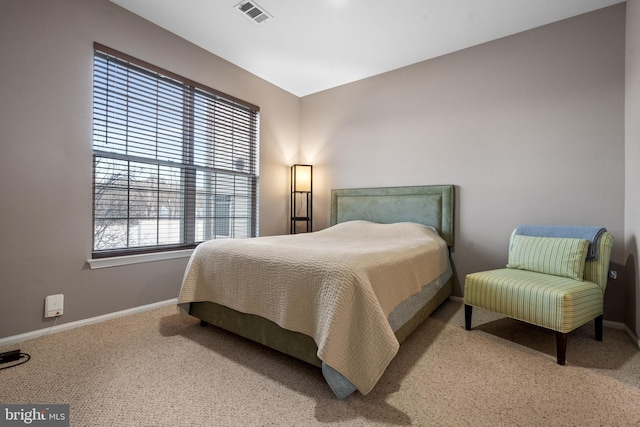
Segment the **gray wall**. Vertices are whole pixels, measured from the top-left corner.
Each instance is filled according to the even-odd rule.
[[[640,99],[640,0],[627,0],[626,43],[626,86],[625,155],[625,202],[625,256],[628,287],[625,295],[626,303],[626,324],[633,328],[637,336],[640,329],[640,320],[637,315],[640,304],[640,290],[638,260],[640,241]]]
[[[96,316],[177,297],[187,259],[182,259],[95,270],[86,269],[85,260],[90,257],[92,241],[92,159],[91,142],[92,120],[92,76],[93,42],[96,41],[257,105],[261,107],[260,224],[261,234],[279,234],[288,231],[288,168],[298,158],[300,99],[218,58],[126,11],[107,0],[0,0],[0,172],[0,338],[45,328],[53,322],[43,319],[44,296],[63,292],[65,296],[65,311],[58,324]]]
[[[455,184],[457,192],[455,264],[457,282],[454,293],[460,296],[466,273],[505,266],[509,233],[520,223],[583,224],[604,225],[615,237],[613,261],[624,265],[625,147],[624,118],[625,27],[625,4],[621,4],[536,29],[302,98],[301,154],[304,161],[314,164],[314,228],[327,226],[330,188],[436,184]],[[609,284],[605,319],[624,321],[624,284],[619,280]]]
[[[44,296],[65,293],[65,313],[60,323],[79,320],[176,297],[187,260],[174,260],[89,271],[85,263],[91,252],[91,130],[92,42],[99,42],[261,106],[260,231],[263,236],[288,232],[288,167],[297,161],[314,163],[314,218],[316,230],[328,225],[330,188],[452,183],[457,186],[456,294],[461,295],[460,281],[467,272],[505,265],[508,233],[520,222],[604,224],[616,237],[613,259],[621,267],[638,258],[635,234],[640,231],[637,174],[640,145],[637,128],[625,123],[625,9],[623,4],[428,61],[301,99],[289,94],[151,24],[105,0],[0,0],[0,171],[0,338],[40,329],[52,324],[42,317]],[[637,261],[632,286],[627,289],[621,279],[609,285],[606,317],[611,320],[636,319]],[[636,72],[627,82],[627,115],[639,116],[637,41],[631,44],[627,34],[627,55],[635,51],[635,62],[626,65]],[[638,0],[632,0],[634,11],[630,33],[638,34]],[[630,292],[636,304],[623,305]]]

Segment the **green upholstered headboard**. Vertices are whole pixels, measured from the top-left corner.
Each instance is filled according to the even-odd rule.
[[[454,244],[454,185],[435,185],[433,186],[416,186],[346,189],[335,189],[331,191],[331,225],[352,220],[366,220],[379,223],[412,222],[433,226],[450,247]]]

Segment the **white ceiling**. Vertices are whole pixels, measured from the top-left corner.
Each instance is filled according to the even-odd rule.
[[[620,0],[257,0],[257,4],[272,16],[259,25],[235,8],[241,0],[111,0],[111,1],[295,95],[303,96],[429,59],[624,1]]]

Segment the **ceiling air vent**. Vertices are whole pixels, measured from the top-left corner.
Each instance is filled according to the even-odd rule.
[[[262,23],[273,17],[266,12],[263,8],[253,1],[243,1],[234,6],[238,9],[244,14],[252,20],[257,23]]]

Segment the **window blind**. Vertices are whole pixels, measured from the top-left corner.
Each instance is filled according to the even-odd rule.
[[[93,258],[188,248],[208,239],[253,237],[257,235],[258,153],[259,108],[255,106],[96,43],[94,47],[93,127]]]

